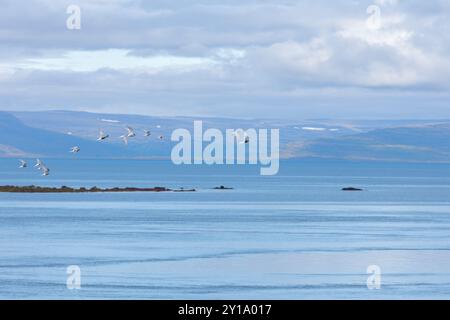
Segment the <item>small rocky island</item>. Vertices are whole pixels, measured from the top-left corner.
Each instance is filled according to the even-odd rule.
[[[213,188],[215,190],[233,190],[233,188],[223,186],[222,184],[221,186]]]
[[[32,186],[0,186],[0,192],[5,193],[99,193],[140,192],[195,192],[195,189],[191,189],[185,190],[186,189],[175,190],[163,187],[143,188],[136,188],[132,187],[120,188],[117,187],[113,188],[100,188],[96,187],[88,188],[80,187],[82,188],[73,188],[65,186],[59,187],[43,187],[31,185]]]
[[[347,188],[343,188],[340,190],[345,191],[363,191],[363,189],[351,187],[345,187]]]

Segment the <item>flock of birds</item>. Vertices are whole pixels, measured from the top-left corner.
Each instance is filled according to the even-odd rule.
[[[127,133],[120,136],[120,137],[127,146],[129,139],[136,137],[136,134],[133,128],[126,126]],[[40,159],[36,159],[36,163],[34,167],[35,167],[42,172],[42,176],[47,176],[50,174],[50,170]],[[236,131],[232,134],[237,137],[241,144],[249,144],[250,139],[245,131],[239,132],[241,131]],[[100,130],[99,135],[97,141],[101,142],[109,138],[110,136],[104,132],[105,131]],[[73,146],[69,152],[75,154],[79,153],[82,149],[78,146]],[[19,160],[21,169],[27,168],[27,162],[23,160]],[[144,130],[144,137],[150,137],[151,135],[150,130]],[[159,140],[163,140],[164,136],[161,135],[157,137]],[[161,126],[156,126],[159,128]]]
[[[127,133],[119,137],[124,141],[125,144],[128,144],[129,139],[132,138],[136,137],[136,134],[133,128],[132,128],[128,126],[126,127]],[[109,139],[109,135],[105,133],[101,130],[98,137],[97,141],[102,141],[107,139],[108,137]],[[148,130],[144,130],[144,136],[147,137],[151,136],[151,132]],[[158,138],[161,140],[165,139],[164,138],[161,134]],[[77,152],[80,151],[78,147],[74,147],[74,148],[78,148],[78,151],[75,152]]]
[[[41,171],[43,176],[48,176],[50,172],[50,169],[39,159],[37,159],[36,162],[35,167],[39,170]],[[27,162],[23,160],[20,160],[20,168],[27,168]]]
[[[36,159],[36,163],[34,167],[41,171],[43,176],[47,176],[50,174],[50,170],[40,159]],[[119,137],[124,141],[127,146],[129,139],[136,137],[136,134],[133,128],[129,127],[126,127],[127,133]],[[100,129],[99,135],[97,141],[101,142],[111,137]],[[82,149],[78,146],[73,146],[69,152],[75,154],[79,153]],[[28,167],[27,161],[23,160],[19,160],[20,164],[19,168],[24,169]],[[144,130],[144,137],[150,137],[151,135],[150,130]],[[164,136],[160,135],[158,138],[159,140],[163,140]],[[161,126],[156,126],[159,128]]]

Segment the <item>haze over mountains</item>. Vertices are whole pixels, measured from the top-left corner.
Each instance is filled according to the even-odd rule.
[[[266,128],[280,128],[281,152],[283,158],[311,157],[345,159],[387,160],[394,161],[450,162],[450,120],[405,120],[401,121],[365,120],[312,120],[297,122],[270,120],[229,119],[225,118],[153,117],[134,115],[102,114],[66,111],[46,111],[42,112],[0,112],[0,157],[28,158],[33,157],[75,157],[68,152],[72,146],[80,146],[82,150],[76,157],[85,158],[139,158],[154,159],[169,158],[174,143],[169,140],[173,129],[182,128],[192,130],[194,120],[203,120],[205,128],[231,129]],[[126,132],[125,126],[132,126],[138,136],[130,141],[129,145],[125,145],[119,137]],[[101,143],[96,141],[100,128],[108,133],[111,138]],[[144,137],[143,130],[151,130],[151,137]],[[165,137],[163,141],[157,139],[161,134]]]

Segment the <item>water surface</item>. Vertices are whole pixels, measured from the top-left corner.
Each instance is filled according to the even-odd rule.
[[[141,187],[198,188],[197,193],[43,194],[0,194],[0,299],[30,299],[213,299],[383,299],[450,298],[450,165],[381,163],[307,160],[282,162],[279,176],[261,177],[256,166],[188,166],[178,167],[163,161],[87,160],[45,160],[51,171],[51,177],[41,177],[35,169],[19,170],[15,159],[1,159],[0,164],[0,184],[87,187]],[[68,290],[66,286],[66,268],[70,265],[81,266],[82,290]],[[383,273],[381,290],[369,290],[366,285],[368,265],[378,265]],[[349,186],[362,187],[365,192],[341,192],[340,188]],[[211,189],[219,185],[234,186],[235,190],[221,191]]]

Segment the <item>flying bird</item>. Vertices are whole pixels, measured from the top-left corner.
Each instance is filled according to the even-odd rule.
[[[78,153],[81,149],[77,146],[73,146],[75,147],[72,147],[70,152],[73,153]]]
[[[237,141],[241,144],[248,144],[250,140],[248,134],[243,130],[236,130],[233,132],[233,136],[235,136]]]
[[[110,135],[103,133],[105,132],[101,131],[99,132],[99,136],[97,140],[98,141],[102,141],[110,137],[108,136]]]
[[[126,127],[127,131],[128,131],[127,136],[128,138],[135,137],[136,135],[133,128],[129,127]]]
[[[36,159],[36,163],[34,167],[39,168],[37,169],[42,169],[40,168],[45,165],[43,163],[40,159]]]
[[[149,137],[151,134],[152,133],[148,130],[144,130],[144,135],[145,137]]]
[[[160,135],[159,138],[161,140],[165,139],[164,138],[164,136]]]
[[[40,167],[40,169],[42,172],[42,176],[48,176],[50,171],[50,169],[43,165]]]
[[[123,135],[119,137],[124,141],[125,145],[129,144],[128,143],[128,137],[126,135]]]
[[[127,132],[128,133],[119,137],[122,138],[125,144],[128,144],[128,139],[131,138],[135,137],[136,135],[133,128],[129,127],[126,127]]]
[[[23,160],[19,160],[20,162],[21,163],[19,168],[27,168],[27,162]]]

